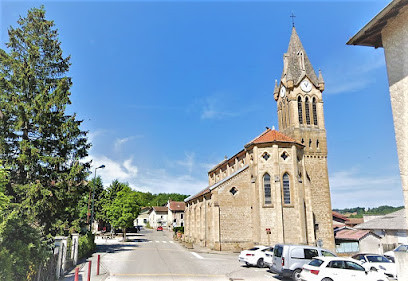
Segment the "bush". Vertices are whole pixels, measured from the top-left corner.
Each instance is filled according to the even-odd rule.
[[[95,235],[89,232],[87,234],[79,237],[78,248],[78,257],[79,259],[87,256],[93,253],[96,247],[95,240],[94,242],[95,236]]]
[[[184,233],[184,226],[180,226],[182,227],[174,227],[173,230],[175,234],[178,232]]]

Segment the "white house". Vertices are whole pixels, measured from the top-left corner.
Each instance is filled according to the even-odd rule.
[[[149,214],[149,223],[152,228],[156,228],[159,226],[167,227],[168,215],[168,208],[164,206],[153,206]]]
[[[142,209],[134,223],[135,226],[141,226],[145,227],[149,220],[149,218],[150,208],[146,207],[147,208],[142,208]]]

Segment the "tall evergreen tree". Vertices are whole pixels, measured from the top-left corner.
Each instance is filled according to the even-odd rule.
[[[8,35],[7,51],[0,49],[0,156],[6,166],[10,167],[9,178],[5,193],[12,198],[13,203],[20,203],[37,224],[43,226],[46,233],[56,234],[69,226],[74,218],[73,213],[76,208],[76,203],[85,190],[85,179],[88,174],[89,164],[78,161],[87,155],[90,145],[87,140],[86,133],[79,128],[82,121],[77,120],[76,115],[67,115],[66,108],[70,103],[72,80],[67,75],[70,65],[70,56],[64,57],[58,37],[58,32],[53,22],[45,18],[45,11],[42,7],[29,10],[26,17],[20,17],[17,28],[9,27]]]

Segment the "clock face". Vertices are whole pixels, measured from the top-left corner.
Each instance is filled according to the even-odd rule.
[[[310,92],[312,88],[312,85],[310,81],[306,79],[302,81],[300,87],[301,85],[301,89],[305,92]]]
[[[282,85],[281,89],[280,90],[280,97],[284,97],[286,93],[286,89],[285,86]]]

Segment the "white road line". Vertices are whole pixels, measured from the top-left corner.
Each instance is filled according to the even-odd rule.
[[[174,244],[174,241],[170,241],[168,242]]]
[[[162,241],[162,243],[168,243],[166,241]]]
[[[156,243],[160,243],[160,241],[155,241]]]
[[[201,259],[205,259],[203,257],[198,254],[194,252],[192,252],[190,253],[196,257],[196,258]]]

